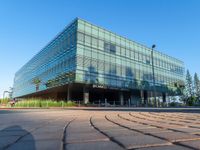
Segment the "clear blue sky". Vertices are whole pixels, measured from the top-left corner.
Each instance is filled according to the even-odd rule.
[[[14,73],[34,55],[42,48],[59,32],[72,20],[76,17],[82,18],[119,34],[146,45],[151,46],[154,42],[157,46],[156,49],[169,55],[179,58],[185,62],[185,67],[189,69],[193,75],[194,72],[200,73],[200,1],[199,0],[1,0],[0,9],[0,93],[1,98],[3,91],[9,89],[13,84]]]

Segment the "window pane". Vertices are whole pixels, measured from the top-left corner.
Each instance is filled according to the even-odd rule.
[[[116,54],[120,55],[120,47],[118,46],[116,46]]]
[[[91,37],[86,35],[85,36],[85,42],[89,44],[91,43]]]
[[[123,48],[121,48],[121,55],[124,56],[125,56],[125,49]]]
[[[84,34],[80,33],[78,33],[78,41],[84,42]]]
[[[92,53],[92,58],[97,59],[99,58],[97,57],[98,55],[97,56],[98,53],[94,51]]]
[[[108,41],[110,41],[110,36],[107,32],[105,35],[105,39]]]
[[[91,51],[86,49],[85,49],[84,53],[85,51],[85,56],[90,57],[91,57]]]
[[[110,52],[112,53],[116,53],[116,46],[114,44],[110,44]]]
[[[97,46],[98,44],[98,40],[96,38],[92,38],[92,44],[93,46]]]
[[[110,44],[106,43],[104,43],[104,50],[108,52],[110,51]]]
[[[129,49],[126,49],[126,57],[130,57],[130,53]]]
[[[84,52],[82,48],[77,48],[77,52],[79,55],[83,55],[83,51]]]
[[[91,34],[91,27],[89,26],[85,26],[85,32],[86,32],[90,34]]]
[[[78,23],[78,29],[84,31],[84,24],[80,23]]]
[[[104,42],[101,40],[99,40],[99,47],[100,49],[104,48]]]
[[[116,53],[116,46],[114,44],[108,43],[104,43],[104,50],[107,52]]]
[[[98,55],[98,59],[103,60],[104,60],[104,54],[100,53]]]
[[[105,55],[105,61],[108,61],[109,63],[110,59],[109,55]]]
[[[92,34],[96,36],[98,36],[98,30],[93,28],[92,29]]]

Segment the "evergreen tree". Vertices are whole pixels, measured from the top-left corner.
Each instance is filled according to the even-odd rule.
[[[195,73],[194,78],[194,86],[195,96],[199,98],[200,96],[200,81],[198,76],[197,73]]]
[[[192,76],[190,74],[189,70],[187,70],[186,77],[186,86],[185,84],[186,88],[185,86],[186,94],[186,95],[188,98],[193,96],[193,85]]]

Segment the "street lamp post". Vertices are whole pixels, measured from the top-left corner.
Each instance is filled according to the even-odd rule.
[[[154,60],[153,55],[154,49],[156,46],[154,43],[152,46],[151,53],[152,63],[152,67],[153,81],[153,94],[154,100],[154,104],[157,108],[156,98],[156,94],[155,96],[156,93],[155,84],[155,78],[154,65]]]
[[[5,93],[9,93],[9,91],[4,91],[3,94],[3,100],[5,97]]]

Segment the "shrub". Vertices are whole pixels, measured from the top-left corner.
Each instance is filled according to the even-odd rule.
[[[169,104],[170,107],[175,107],[177,105],[176,102],[172,102],[170,103]]]
[[[195,106],[193,105],[197,104],[197,100],[196,97],[192,96],[188,98],[187,101],[187,105],[190,106]]]
[[[54,107],[65,107],[76,106],[76,103],[71,101],[60,101],[52,99],[46,99],[34,98],[30,98],[28,99],[23,99],[15,103],[15,107],[39,107],[43,108]]]
[[[0,99],[0,104],[8,104],[9,103],[9,99],[7,98],[3,98],[5,99]]]

